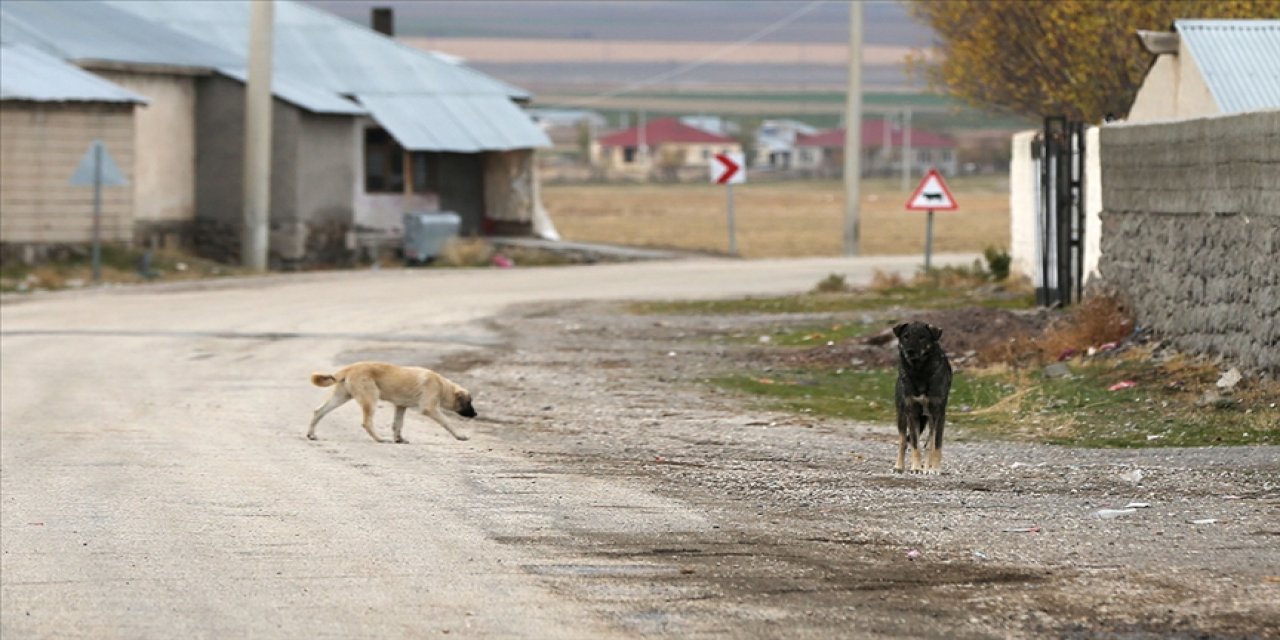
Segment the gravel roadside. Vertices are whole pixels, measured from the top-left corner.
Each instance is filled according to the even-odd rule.
[[[564,556],[576,570],[548,577],[558,588],[612,617],[624,629],[689,637],[1274,637],[1280,621],[1280,454],[1276,447],[1120,450],[1093,450],[977,440],[949,428],[944,474],[933,478],[890,474],[897,436],[890,425],[858,424],[755,410],[750,399],[730,396],[700,382],[712,374],[740,367],[750,348],[711,342],[710,335],[750,330],[768,318],[629,315],[616,303],[519,307],[490,322],[508,346],[458,357],[442,369],[466,374],[476,392],[478,409],[491,420],[476,426],[524,453],[540,466],[636,486],[695,505],[715,524],[709,529],[612,532],[565,527],[544,536],[507,540]]]

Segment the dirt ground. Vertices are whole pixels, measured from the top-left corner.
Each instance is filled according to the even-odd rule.
[[[582,600],[628,631],[677,637],[1194,638],[1273,638],[1280,625],[1280,458],[1275,447],[1132,450],[1086,450],[970,439],[963,430],[949,430],[943,475],[930,477],[890,474],[897,436],[887,427],[754,411],[750,400],[725,394],[702,382],[714,374],[756,366],[750,346],[711,341],[712,336],[755,330],[777,319],[762,316],[724,317],[629,315],[617,304],[527,306],[490,323],[507,344],[453,359],[441,368],[469,379],[477,391],[477,407],[489,420],[478,427],[526,452],[531,470],[510,480],[534,487],[554,480],[555,470],[633,485],[701,507],[712,528],[675,533],[656,525],[652,533],[585,531],[570,526],[503,541],[566,557],[566,564],[544,576],[566,595]],[[1098,517],[1098,510],[1124,507],[1133,501],[1150,505],[1113,518]]]

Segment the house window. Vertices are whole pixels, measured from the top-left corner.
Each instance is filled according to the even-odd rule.
[[[365,193],[404,193],[404,177],[403,149],[385,130],[378,128],[365,129]]]
[[[711,154],[711,149],[703,148],[701,152],[701,158],[705,161],[709,161]]]
[[[371,128],[365,130],[365,193],[405,193],[405,166],[406,151],[383,129]],[[434,167],[429,168],[431,161],[429,154],[425,152],[408,152],[410,163],[409,171],[414,193],[429,193],[429,181],[436,177]]]
[[[941,151],[942,163],[950,163],[952,160],[952,151],[949,149],[945,149]]]
[[[623,147],[623,163],[631,163],[635,162],[636,158],[636,147]]]

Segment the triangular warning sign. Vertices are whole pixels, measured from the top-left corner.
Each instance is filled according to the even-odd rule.
[[[922,180],[907,202],[906,206],[908,210],[955,210],[959,207],[954,197],[949,190],[941,175],[935,168],[931,168]]]
[[[102,186],[121,186],[128,185],[128,181],[125,177],[101,140],[95,139],[91,144],[68,182],[73,186],[93,186],[95,182],[95,163],[100,161],[99,174]]]

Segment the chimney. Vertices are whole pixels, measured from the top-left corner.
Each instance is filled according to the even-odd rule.
[[[389,7],[376,7],[372,9],[371,20],[371,25],[373,30],[389,37],[394,37],[394,19],[393,8]]]

